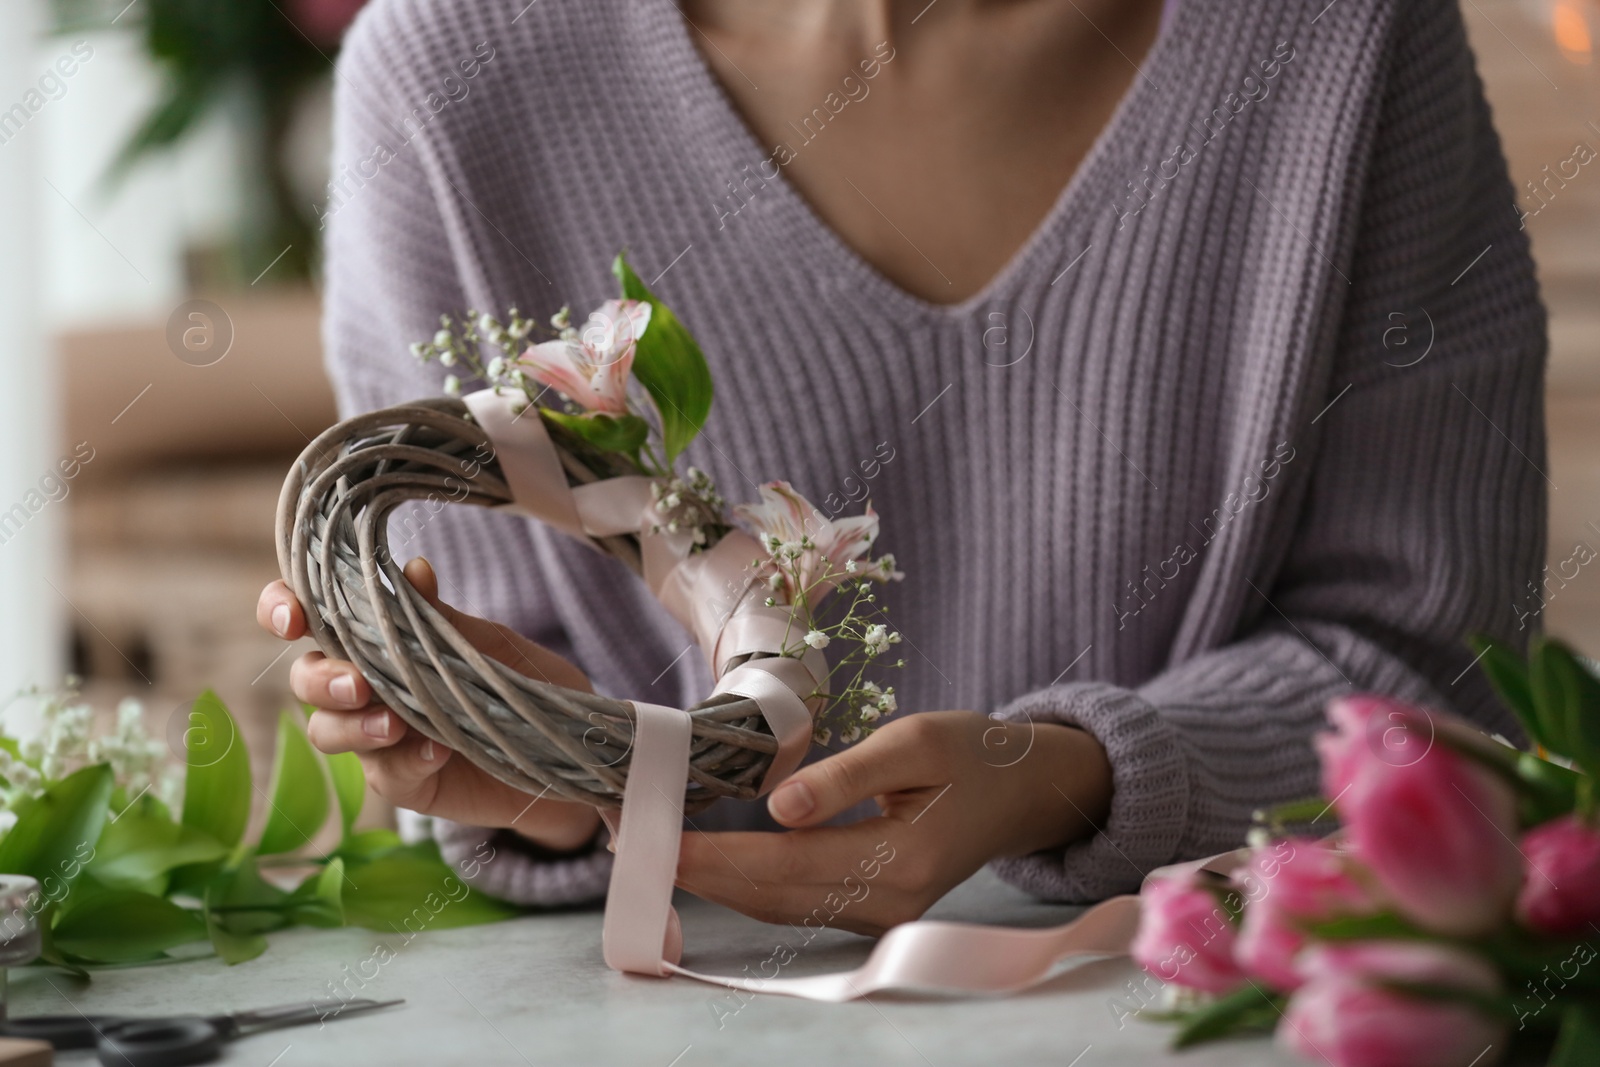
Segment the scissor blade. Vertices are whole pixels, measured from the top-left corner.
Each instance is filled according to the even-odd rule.
[[[251,1030],[295,1026],[330,1020],[348,1014],[357,1014],[405,1003],[403,999],[379,1001],[363,998],[356,998],[349,1000],[334,999],[302,1002],[269,1008],[233,1013],[228,1017],[236,1028]]]

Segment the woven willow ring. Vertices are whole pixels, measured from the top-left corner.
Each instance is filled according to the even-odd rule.
[[[521,790],[614,809],[621,804],[633,746],[635,711],[633,704],[533,679],[481,653],[412,587],[389,552],[387,527],[391,512],[409,502],[430,499],[498,508],[513,501],[488,437],[460,399],[429,399],[357,416],[328,429],[305,449],[285,482],[276,515],[279,570],[305,609],[312,636],[327,656],[354,662],[381,699],[413,729],[461,754],[487,773]],[[778,747],[754,699],[725,693],[688,708],[693,727],[686,806],[692,812],[722,797],[753,799]],[[600,476],[574,455],[583,444],[550,428],[570,484],[593,482]],[[640,550],[637,536],[594,538],[593,544],[640,572]]]

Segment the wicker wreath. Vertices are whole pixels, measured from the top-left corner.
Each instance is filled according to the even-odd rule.
[[[388,519],[395,509],[411,501],[444,499],[486,507],[507,506],[513,499],[487,435],[459,399],[429,399],[357,416],[326,430],[302,453],[285,483],[277,511],[276,534],[280,571],[306,610],[312,635],[326,655],[355,663],[381,699],[415,731],[460,753],[486,772],[519,789],[609,808],[620,806],[629,768],[636,717],[632,704],[531,678],[481,653],[411,586],[388,550]],[[753,698],[723,693],[688,709],[694,728],[685,807],[693,812],[722,797],[754,798],[778,745]],[[604,459],[555,425],[548,426],[571,486],[599,480]],[[640,573],[638,537],[594,538],[595,545]]]

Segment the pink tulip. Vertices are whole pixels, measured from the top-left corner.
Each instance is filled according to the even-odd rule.
[[[1247,972],[1279,990],[1292,991],[1302,982],[1293,961],[1306,942],[1305,923],[1373,912],[1378,906],[1376,895],[1347,856],[1320,841],[1290,837],[1255,851],[1243,873],[1235,876],[1248,900],[1234,952],[1235,961]]]
[[[1484,1067],[1498,1058],[1491,1050],[1503,1046],[1505,1025],[1462,1002],[1410,994],[1387,987],[1384,983],[1398,982],[1459,989],[1468,993],[1495,996],[1501,988],[1495,971],[1479,957],[1452,947],[1427,942],[1368,942],[1315,945],[1301,955],[1299,969],[1306,982],[1294,995],[1277,1030],[1278,1042],[1307,1059],[1340,1067]]]
[[[1323,761],[1324,782],[1345,826],[1351,851],[1370,868],[1386,895],[1405,916],[1434,931],[1465,936],[1487,932],[1506,919],[1521,878],[1520,858],[1512,838],[1518,831],[1515,796],[1507,783],[1438,740],[1434,735],[1464,729],[1463,724],[1437,713],[1377,698],[1360,697],[1332,702],[1328,714],[1338,732],[1316,739]]]
[[[630,300],[610,300],[594,311],[572,338],[547,342],[529,347],[521,358],[534,379],[557,390],[587,412],[621,415],[628,413],[627,387],[638,338],[647,330],[652,309],[648,303]]]
[[[1574,815],[1568,815],[1530,830],[1522,839],[1522,849],[1529,866],[1515,907],[1519,919],[1532,930],[1552,935],[1571,936],[1600,928],[1600,830],[1586,826]]]
[[[863,515],[830,520],[785,481],[773,481],[760,486],[761,503],[735,506],[735,512],[749,523],[753,532],[774,557],[793,551],[799,579],[798,586],[785,574],[782,581],[786,597],[792,604],[799,588],[808,589],[813,601],[847,575],[886,577],[883,561],[855,571],[849,568],[868,553],[879,532],[879,519],[869,504]],[[808,537],[811,548],[800,547]]]
[[[318,45],[337,45],[344,33],[367,0],[290,0],[289,10],[291,21]]]
[[[1229,993],[1247,980],[1232,958],[1237,930],[1215,892],[1202,885],[1194,876],[1173,876],[1149,881],[1140,894],[1141,913],[1139,929],[1129,949],[1134,960],[1159,979],[1214,994]]]

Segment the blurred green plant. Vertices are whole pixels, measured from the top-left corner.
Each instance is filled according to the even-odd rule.
[[[116,25],[142,34],[145,47],[161,71],[162,83],[157,101],[111,161],[104,175],[104,189],[114,189],[141,160],[181,143],[214,109],[230,101],[242,101],[241,115],[260,158],[262,188],[254,214],[238,237],[239,268],[247,279],[274,264],[273,278],[308,277],[315,263],[319,235],[313,210],[296,198],[285,159],[286,140],[307,88],[329,76],[340,36],[362,0],[145,0],[125,5],[124,0],[55,0],[58,31],[68,33]]]
[[[466,926],[510,918],[517,909],[468,888],[431,842],[408,846],[390,829],[353,830],[366,793],[359,759],[350,753],[325,757],[311,746],[295,712],[280,715],[275,763],[265,792],[252,784],[248,751],[235,721],[218,696],[207,690],[190,708],[181,734],[187,770],[177,814],[150,781],[133,796],[112,761],[91,763],[56,778],[40,772],[51,754],[0,735],[7,810],[16,820],[0,839],[0,872],[32,875],[42,884],[35,914],[42,934],[42,961],[81,975],[92,966],[160,961],[214,953],[231,964],[253,959],[267,948],[266,934],[289,927],[358,925],[381,931]],[[340,843],[328,854],[292,855],[310,844],[336,810]],[[246,839],[253,796],[258,791],[268,806],[264,825],[254,841]],[[66,708],[69,741],[80,742],[74,708]]]

